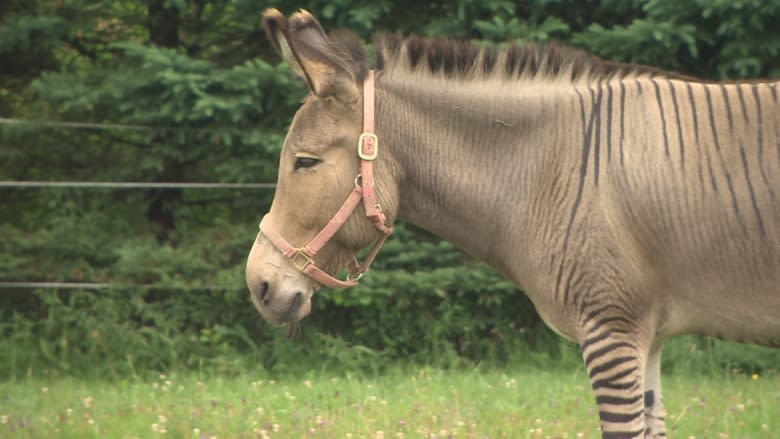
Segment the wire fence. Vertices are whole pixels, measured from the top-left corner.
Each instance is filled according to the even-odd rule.
[[[0,188],[69,188],[92,189],[258,189],[262,190],[273,189],[276,187],[276,183],[229,183],[207,182],[122,182],[118,181],[114,182],[80,181],[26,181],[0,180]]]
[[[121,130],[144,131],[150,131],[159,128],[150,126],[130,124],[104,123],[80,122],[58,121],[37,120],[10,118],[0,117],[0,125],[23,126],[53,127],[98,130]]]
[[[37,288],[46,289],[106,289],[111,288],[111,284],[105,283],[66,282],[36,282],[14,281],[7,282],[0,282],[0,288],[27,289],[39,289]]]
[[[0,189],[37,188],[111,189],[116,190],[151,189],[191,189],[200,190],[223,189],[250,190],[272,190],[276,188],[276,183],[232,183],[210,182],[153,182],[119,181],[108,182],[104,181],[30,181],[0,180]],[[26,281],[0,281],[0,289],[32,290],[41,289],[74,290],[78,289],[99,290],[122,289],[138,289],[157,290],[162,289],[196,291],[214,291],[231,289],[235,286],[221,286],[217,285],[193,287],[185,287],[172,285],[99,283],[91,282]],[[148,131],[156,129],[171,129],[164,127],[154,127],[142,125],[109,123],[53,121],[21,119],[0,117],[0,125],[13,126],[31,126],[93,130],[117,130]]]
[[[175,290],[198,291],[219,291],[231,289],[235,289],[235,285],[182,286],[162,284],[132,284],[110,283],[76,282],[32,281],[0,281],[0,289],[20,289],[25,290],[48,289],[75,290],[75,289],[94,290],[113,290],[128,289],[151,290]]]

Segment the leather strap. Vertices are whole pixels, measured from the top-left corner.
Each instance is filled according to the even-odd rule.
[[[363,132],[358,140],[357,152],[360,159],[360,173],[355,180],[355,187],[342,205],[322,230],[305,246],[298,248],[294,247],[272,228],[267,222],[267,216],[263,218],[259,226],[261,231],[274,246],[287,257],[296,269],[311,277],[323,285],[333,288],[344,288],[357,285],[358,281],[367,271],[384,243],[393,231],[392,226],[387,224],[386,216],[376,199],[373,170],[373,163],[378,156],[379,148],[378,138],[374,132],[375,104],[375,73],[370,69],[364,83]],[[362,199],[366,216],[371,219],[377,229],[382,234],[373,245],[362,265],[354,257],[349,265],[349,277],[345,280],[338,279],[316,266],[314,258],[318,251],[334,236],[360,204]]]

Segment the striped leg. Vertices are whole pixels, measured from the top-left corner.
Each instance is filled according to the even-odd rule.
[[[644,402],[644,361],[645,355],[636,342],[627,332],[611,330],[603,327],[595,330],[581,342],[581,348],[598,406],[603,439],[616,439],[643,438],[646,432]]]
[[[660,368],[661,358],[661,354],[663,347],[663,341],[654,343],[647,361],[645,376],[645,416],[648,438],[666,438],[665,425],[665,411],[663,406],[661,388],[661,372]]]

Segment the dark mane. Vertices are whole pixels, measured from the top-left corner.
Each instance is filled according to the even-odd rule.
[[[654,77],[685,78],[681,75],[642,65],[617,63],[603,60],[584,51],[557,43],[530,43],[522,46],[511,44],[504,48],[489,46],[482,46],[472,42],[455,40],[438,39],[416,36],[405,38],[397,34],[380,34],[375,37],[377,69],[381,70],[388,67],[402,65],[414,70],[423,68],[432,74],[441,74],[447,77],[467,79],[480,72],[492,73],[500,69],[507,80],[527,76],[540,76],[554,78],[565,76],[572,81],[586,77],[594,79],[620,78],[633,75],[644,75]]]

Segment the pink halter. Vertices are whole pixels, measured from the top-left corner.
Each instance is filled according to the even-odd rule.
[[[306,245],[298,248],[294,247],[266,223],[264,217],[259,226],[261,231],[271,243],[289,259],[294,268],[311,277],[323,285],[333,288],[344,288],[357,285],[359,280],[368,270],[383,244],[393,231],[392,226],[386,224],[386,216],[377,201],[374,185],[373,162],[377,158],[379,145],[377,136],[374,132],[374,89],[375,77],[373,69],[369,71],[363,85],[364,99],[363,132],[359,137],[357,151],[360,161],[360,173],[355,180],[355,187],[342,205],[323,229]],[[373,245],[363,264],[359,263],[355,257],[349,264],[349,273],[346,280],[339,280],[316,266],[314,256],[335,234],[348,219],[360,203],[361,198],[364,204],[366,216],[372,220],[375,226],[382,234]]]

